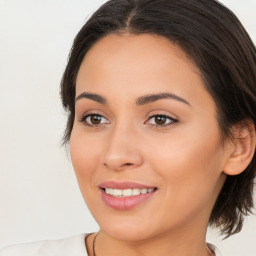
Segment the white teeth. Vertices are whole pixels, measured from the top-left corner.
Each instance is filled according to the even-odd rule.
[[[116,196],[122,196],[123,195],[123,191],[119,189],[113,189],[113,195]]]
[[[134,194],[132,195],[139,195],[140,193],[140,189],[133,189],[132,193]]]
[[[105,192],[108,194],[113,194],[113,189],[111,188],[105,188]]]
[[[125,189],[123,190],[121,189],[105,188],[105,193],[116,197],[125,197],[134,196],[136,195],[149,193],[153,191],[155,189],[145,189],[147,188],[139,189]]]
[[[133,191],[131,190],[133,189],[123,189],[125,190],[121,190],[123,191],[122,195],[125,196],[132,196]]]
[[[140,193],[143,194],[147,193],[148,192],[147,189],[141,189]]]

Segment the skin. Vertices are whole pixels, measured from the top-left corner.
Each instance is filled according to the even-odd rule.
[[[233,147],[220,143],[220,131],[216,115],[216,104],[205,88],[198,68],[179,47],[166,39],[155,35],[125,35],[109,35],[98,41],[85,56],[78,73],[76,87],[76,97],[85,92],[100,95],[106,99],[105,105],[92,99],[84,98],[76,100],[74,126],[71,134],[70,143],[71,158],[80,189],[86,203],[100,227],[96,245],[97,256],[134,255],[160,255],[199,256],[214,255],[208,248],[205,242],[206,230],[211,211],[226,178],[224,171]],[[131,181],[148,185],[158,188],[155,194],[145,202],[129,210],[121,211],[110,208],[102,201],[98,185],[105,180],[124,181]],[[136,101],[139,97],[157,93],[170,93],[185,99],[187,103],[174,99],[162,99],[142,105],[136,105]],[[85,125],[91,121],[90,117],[81,122],[82,116],[95,113],[101,115],[100,124],[91,126]],[[155,126],[156,118],[150,116],[160,114],[168,116],[178,121],[167,118],[165,125]],[[87,250],[91,256],[93,235],[87,239]]]

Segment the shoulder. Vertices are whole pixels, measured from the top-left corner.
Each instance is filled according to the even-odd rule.
[[[222,256],[222,255],[219,250],[216,246],[210,243],[207,243],[208,247],[215,253],[215,256]]]
[[[54,240],[47,240],[30,242],[11,245],[6,246],[2,247],[0,245],[0,256],[43,256],[47,255],[56,256],[86,256],[87,254],[85,244],[85,238],[87,234],[80,234],[71,237]]]

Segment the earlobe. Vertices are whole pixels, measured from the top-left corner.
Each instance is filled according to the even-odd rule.
[[[247,167],[250,163],[255,153],[255,144],[256,142],[255,129],[253,121],[249,120],[247,120],[247,121],[234,126],[232,130],[233,138],[233,140],[230,145],[229,150],[229,156],[223,170],[224,173],[228,175],[237,175],[243,172]]]

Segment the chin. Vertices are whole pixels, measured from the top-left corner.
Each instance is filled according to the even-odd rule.
[[[107,222],[106,220],[101,221],[97,221],[102,231],[103,231],[113,238],[125,241],[130,241],[132,242],[144,240],[150,238],[153,233],[154,228],[150,224],[145,222],[145,218],[144,217],[144,222],[141,218],[131,217],[130,218],[126,217],[127,218],[116,218],[116,220],[112,220],[112,218],[109,218]],[[147,232],[144,231],[146,230]]]
[[[136,242],[149,239],[150,237],[149,233],[144,231],[148,229],[140,228],[134,228],[130,227],[129,229],[125,229],[121,227],[111,227],[113,228],[106,229],[102,228],[102,230],[110,236],[114,238],[119,240],[132,242]]]

